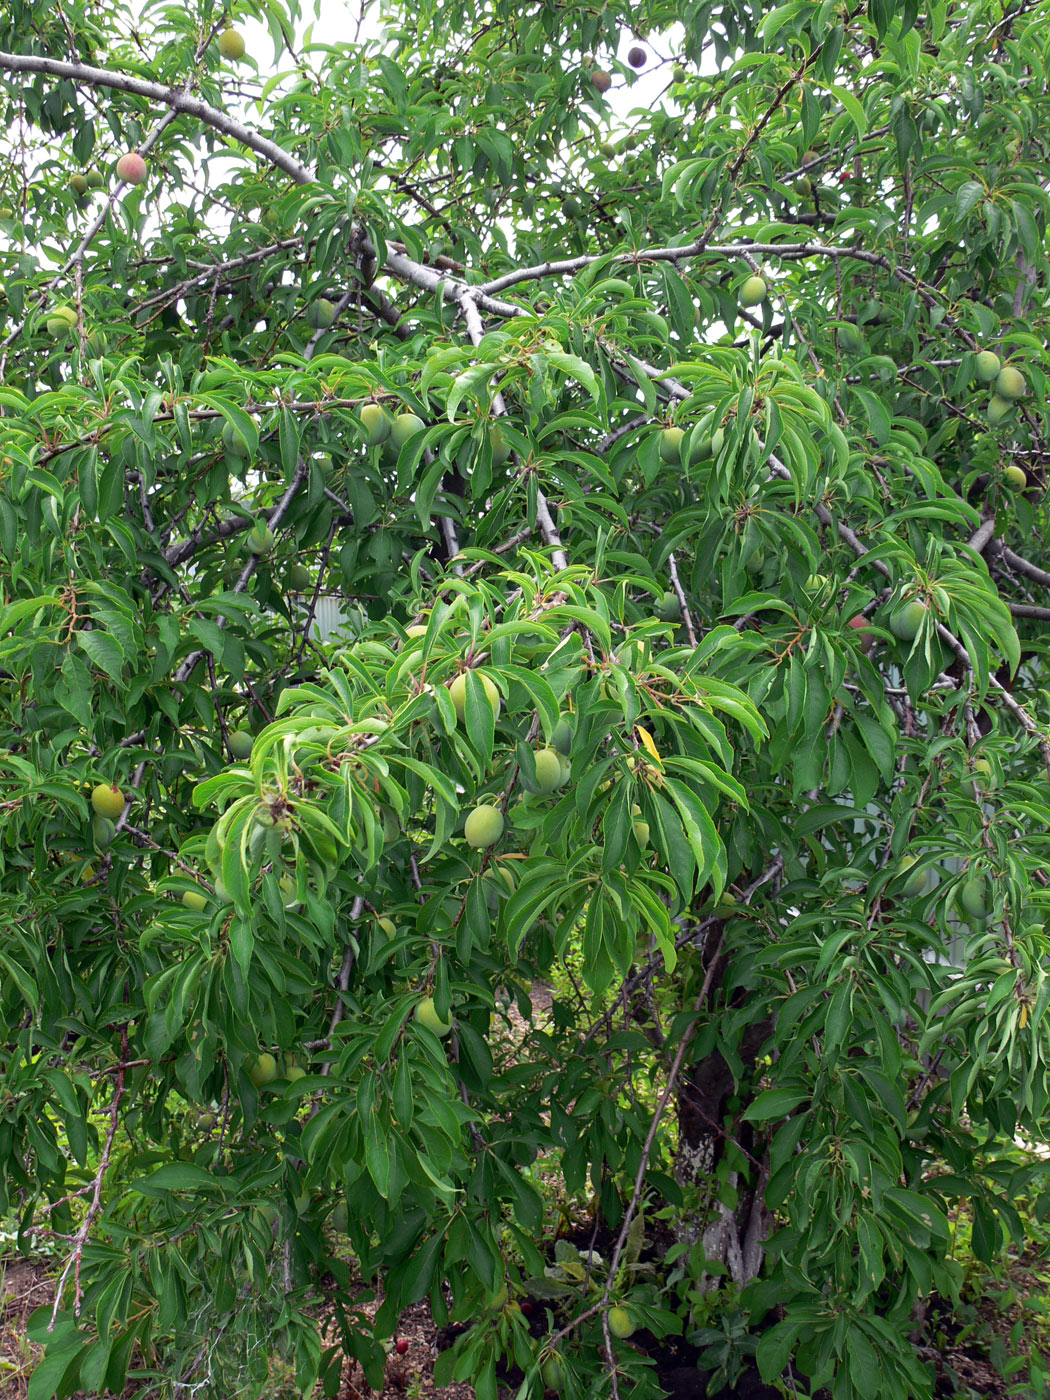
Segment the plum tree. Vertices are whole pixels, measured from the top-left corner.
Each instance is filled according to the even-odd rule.
[[[91,805],[94,811],[99,817],[106,818],[114,821],[123,814],[125,803],[124,795],[118,787],[109,784],[99,783],[93,787],[91,794]]]
[[[1042,7],[982,0],[825,6],[563,0],[512,9],[484,0],[387,0],[359,31],[298,0],[192,4],[0,4],[0,82],[10,133],[0,149],[1,966],[0,1228],[48,1251],[55,1283],[31,1394],[135,1394],[170,1376],[195,1400],[346,1389],[378,1391],[403,1308],[428,1305],[449,1348],[435,1390],[465,1378],[483,1398],[511,1377],[537,1400],[542,1370],[575,1397],[655,1392],[659,1350],[703,1325],[733,1331],[743,1388],[927,1398],[938,1384],[922,1298],[951,1292],[952,1204],[961,1197],[989,1269],[1008,1240],[1000,1205],[1029,1191],[1017,1144],[1050,1141],[1050,1019],[1036,1010],[1046,977],[1050,559],[1045,392],[1050,366],[1040,72],[1050,43]],[[603,1242],[601,1261],[572,1256],[551,1200]],[[266,21],[266,56],[223,52],[250,22]],[[456,1025],[441,1042],[413,1016],[428,995]],[[605,1348],[613,1305],[647,1334]],[[101,816],[92,789],[122,786]]]
[[[486,848],[495,844],[502,837],[505,823],[503,815],[499,808],[489,804],[483,804],[476,807],[468,814],[464,826],[464,834],[468,844],[476,849]]]

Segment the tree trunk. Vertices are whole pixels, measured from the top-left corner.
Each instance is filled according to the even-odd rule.
[[[708,1261],[723,1263],[731,1280],[741,1286],[759,1274],[772,1217],[765,1207],[764,1196],[769,1166],[753,1162],[747,1182],[734,1170],[727,1179],[739,1196],[734,1210],[716,1199],[715,1172],[728,1144],[723,1122],[727,1101],[736,1091],[732,1070],[720,1050],[685,1068],[679,1083],[677,1105],[679,1137],[674,1176],[685,1192],[693,1191],[709,1202],[709,1209],[701,1209],[694,1220],[684,1226],[680,1237],[692,1243],[701,1240]],[[746,1030],[737,1051],[746,1066],[752,1065],[773,1024],[770,1019]],[[734,1138],[745,1153],[753,1156],[756,1145],[753,1129],[746,1123],[736,1127]],[[710,991],[714,998],[722,980],[726,958],[720,952]],[[718,1286],[718,1276],[707,1275],[701,1285],[711,1291]]]

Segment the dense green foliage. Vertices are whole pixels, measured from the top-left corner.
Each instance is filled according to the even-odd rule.
[[[1048,703],[1045,513],[1047,5],[970,0],[750,3],[415,0],[314,39],[298,0],[156,2],[10,0],[0,16],[0,805],[0,1206],[69,1262],[56,1305],[32,1324],[47,1349],[31,1398],[122,1387],[129,1367],[151,1393],[266,1394],[274,1355],[336,1394],[343,1345],[376,1380],[401,1309],[426,1296],[438,1320],[478,1320],[443,1366],[494,1400],[498,1364],[519,1367],[523,1396],[659,1395],[644,1349],[652,1333],[710,1342],[711,1290],[722,1278],[765,1378],[846,1397],[926,1397],[932,1383],[908,1338],[917,1298],[958,1292],[948,1212],[967,1197],[977,1256],[990,1260],[1021,1225],[1010,1198],[1039,1181],[994,1144],[1018,1131],[1042,1141],[1047,1121]],[[588,1273],[545,1211],[539,1170],[559,1170],[568,1211],[593,1210],[614,1241]],[[314,1316],[324,1293],[341,1337],[320,1338]],[[531,1014],[537,982],[557,987],[551,1015]],[[372,1325],[360,1279],[384,1298]]]

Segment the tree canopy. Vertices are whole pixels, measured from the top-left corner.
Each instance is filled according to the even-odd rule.
[[[965,1201],[977,1255],[990,1259],[1023,1229],[1013,1201],[1042,1171],[1005,1147],[1047,1137],[1048,552],[1045,540],[1047,4],[648,0],[602,4],[427,0],[314,16],[298,1],[9,0],[0,17],[0,505],[0,1199],[24,1245],[58,1254],[59,1293],[31,1327],[46,1347],[30,1400],[139,1385],[141,1394],[270,1395],[281,1363],[300,1392],[338,1393],[344,1352],[376,1383],[401,1310],[427,1298],[437,1322],[472,1323],[438,1366],[479,1395],[658,1396],[653,1339],[708,1346],[717,1298],[767,1380],[836,1397],[928,1397],[932,1378],[909,1338],[921,1299],[958,1294],[951,1229]],[[582,1253],[565,1238],[567,1220],[591,1230]]]

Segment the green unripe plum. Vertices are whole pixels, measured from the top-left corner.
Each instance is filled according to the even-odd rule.
[[[561,768],[561,756],[554,748],[541,748],[534,753],[536,780],[536,792],[543,795],[550,794],[562,785]]]
[[[97,357],[105,355],[108,349],[108,339],[102,332],[95,330],[88,333],[85,338],[86,347],[90,355]]]
[[[982,786],[990,786],[994,777],[994,771],[991,764],[987,758],[978,758],[973,765],[974,776],[982,781]]]
[[[739,904],[739,900],[733,891],[729,889],[724,889],[714,908],[717,913],[735,912],[736,908]]]
[[[766,560],[765,547],[760,544],[753,549],[744,562],[745,571],[750,575],[757,575],[762,571],[765,565]]]
[[[240,761],[245,761],[250,758],[253,749],[254,737],[249,731],[238,729],[230,732],[228,738],[228,747],[233,758]]]
[[[195,913],[201,913],[205,911],[208,905],[207,897],[201,891],[188,891],[183,892],[182,898],[182,902],[185,907]]]
[[[990,383],[998,377],[1001,369],[1001,363],[999,357],[994,352],[985,350],[978,353],[975,359],[975,373],[978,380],[983,383]]]
[[[927,892],[930,886],[930,871],[922,870],[909,875],[902,886],[902,892],[905,897],[911,899],[918,898]],[[900,868],[902,873],[910,870],[916,863],[917,857],[906,855],[901,859]]]
[[[747,279],[741,287],[738,296],[739,305],[744,308],[749,308],[759,305],[765,300],[767,293],[767,288],[765,280],[756,274]]]
[[[491,453],[491,461],[493,466],[504,465],[511,455],[511,448],[505,439],[502,429],[496,424],[489,433],[489,442]]]
[[[233,457],[247,459],[250,455],[250,450],[248,445],[234,426],[232,422],[227,421],[224,425],[222,431],[222,442],[227,453]]]
[[[273,1082],[278,1076],[278,1067],[275,1057],[266,1051],[256,1057],[249,1070],[249,1076],[255,1088],[261,1088]]]
[[[396,926],[393,920],[387,916],[381,916],[376,919],[377,931],[381,932],[385,938],[391,938],[395,936],[397,931]]]
[[[648,823],[642,820],[634,820],[633,827],[634,834],[639,846],[644,848],[649,845],[650,835],[650,827]]]
[[[289,1083],[294,1083],[306,1077],[307,1071],[300,1066],[296,1065],[291,1065],[286,1069],[285,1078]]]
[[[563,1381],[563,1369],[559,1357],[552,1355],[544,1360],[541,1366],[541,1379],[544,1386],[547,1390],[560,1391]]]
[[[471,811],[467,817],[464,826],[464,835],[469,845],[477,850],[494,845],[501,838],[504,828],[504,818],[502,812],[495,806],[482,804]]]
[[[86,176],[87,188],[94,190],[103,188],[105,182],[102,174],[97,168],[93,168],[87,172]]]
[[[571,772],[571,764],[569,758],[563,755],[559,755],[560,765],[560,786],[563,786],[569,779]]]
[[[375,403],[365,403],[360,410],[360,421],[365,433],[366,444],[370,447],[380,446],[386,441],[390,434],[392,425],[390,417],[382,405]]]
[[[616,147],[613,142],[605,140],[600,142],[598,146],[599,153],[607,159],[613,158],[616,154]]]
[[[237,30],[231,27],[223,30],[219,35],[217,41],[217,46],[221,55],[228,60],[238,61],[244,57],[246,47],[243,35]]]
[[[426,425],[417,415],[411,412],[404,412],[396,416],[393,420],[390,435],[390,446],[393,452],[398,453],[413,438],[425,430]]]
[[[568,719],[562,718],[558,722],[554,730],[551,741],[553,747],[564,757],[568,757],[571,751],[574,735],[572,727]]]
[[[1027,391],[1027,385],[1023,374],[1013,366],[1007,365],[1002,367],[997,376],[995,382],[996,393],[1002,398],[1011,401],[1015,401],[1024,397]]]
[[[53,307],[46,320],[47,334],[56,340],[65,340],[77,324],[77,315],[75,309],[66,305]]]
[[[801,198],[808,198],[812,193],[813,187],[811,179],[807,175],[802,175],[795,181],[794,186],[795,193]]]
[[[284,873],[277,882],[282,901],[283,908],[287,911],[291,911],[300,907],[301,902],[298,896],[297,883],[292,873]]]
[[[433,997],[428,996],[417,1004],[413,1013],[416,1022],[440,1038],[447,1036],[452,1028],[452,1020],[444,1020],[438,1014]]]
[[[97,815],[115,821],[123,812],[125,804],[124,796],[119,788],[106,784],[98,784],[93,789],[91,795],[91,806]]]
[[[274,534],[268,525],[260,523],[253,527],[247,534],[246,541],[249,552],[258,557],[266,556],[272,551],[275,541]]]
[[[455,711],[460,722],[465,721],[467,692],[467,675],[465,671],[453,679],[449,691]],[[482,675],[480,678],[484,692],[490,703],[495,714],[498,714],[501,701],[499,690],[488,676]]]
[[[681,444],[685,434],[683,429],[673,426],[664,429],[661,434],[659,445],[659,452],[660,460],[668,464],[679,464],[681,460]]]
[[[999,425],[1013,409],[1014,405],[1011,401],[994,392],[989,401],[986,413],[989,423],[993,425]]]
[[[338,1233],[345,1234],[348,1226],[348,1208],[345,1201],[341,1201],[336,1204],[331,1216],[331,1227]]]
[[[615,1306],[608,1311],[608,1322],[610,1333],[618,1339],[625,1339],[630,1337],[636,1329],[636,1325],[629,1311],[621,1306]]]
[[[288,572],[287,583],[290,591],[301,593],[309,590],[312,584],[311,574],[307,568],[300,564],[293,564]]]
[[[1003,484],[1012,491],[1019,491],[1027,488],[1028,480],[1024,469],[1015,464],[1011,464],[1003,472]]]
[[[682,615],[681,605],[676,594],[671,591],[665,591],[657,602],[655,610],[660,620],[667,622],[678,622]]]
[[[565,215],[569,218],[576,219],[582,210],[578,200],[574,197],[570,195],[563,198],[562,203],[562,208]]]
[[[677,83],[682,83],[686,81],[687,75],[687,70],[682,64],[675,64],[672,69],[672,80]]]
[[[325,330],[331,327],[335,319],[336,309],[334,303],[323,297],[318,297],[307,307],[306,319],[309,326],[315,330]]]
[[[109,818],[96,815],[92,821],[92,838],[96,849],[102,850],[108,847],[114,839],[116,834],[115,822]]]
[[[75,173],[69,179],[68,184],[70,188],[78,198],[85,195],[89,187],[86,175],[79,173]]]
[[[197,1115],[196,1124],[197,1128],[202,1131],[210,1131],[215,1125],[218,1120],[218,1115],[213,1111],[202,1111]]]
[[[894,612],[889,621],[889,629],[899,640],[912,642],[918,634],[927,616],[928,608],[919,598],[912,598]]]
[[[219,876],[215,878],[215,896],[220,904],[228,904],[233,902],[233,896]]]
[[[982,920],[987,917],[989,910],[988,890],[986,881],[980,876],[973,876],[961,885],[958,896],[959,904],[968,917],[974,920]]]

